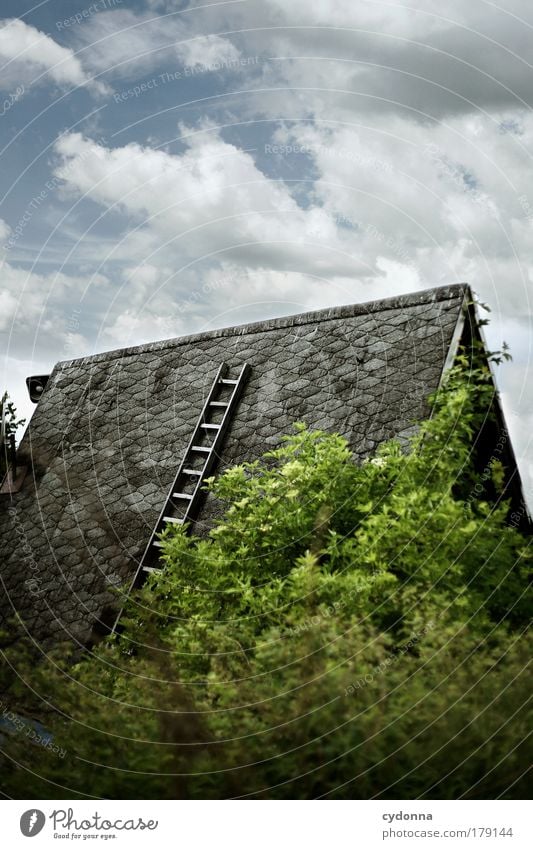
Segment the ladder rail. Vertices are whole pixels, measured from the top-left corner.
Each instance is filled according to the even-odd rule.
[[[229,368],[224,361],[220,366],[213,381],[211,388],[205,401],[197,423],[191,436],[172,484],[169,491],[172,493],[178,488],[177,485],[185,467],[186,460],[194,443],[198,436],[198,426],[205,416],[207,411],[209,402],[215,393],[218,382],[227,372]],[[160,532],[160,526],[169,507],[170,498],[168,496],[160,513],[155,526],[141,558],[137,572],[134,580],[138,577],[138,573],[142,570],[144,560],[149,556],[151,547]]]
[[[209,452],[195,486],[186,511],[187,515],[195,508],[197,499],[202,493],[201,489],[204,481],[209,475],[219,457],[216,452],[224,438],[231,420],[232,410],[239,400],[247,377],[250,370],[249,364],[244,364],[238,378],[234,383],[234,387],[222,418],[217,427],[214,438],[209,447]],[[181,474],[185,474],[185,466],[192,443],[197,436],[199,431],[204,427],[206,413],[211,403],[212,396],[216,391],[218,384],[224,381],[217,376],[214,381],[210,398],[206,402],[197,424],[196,430],[192,437],[187,450],[182,460],[179,471],[174,482],[176,485]],[[172,497],[177,497],[175,492]],[[184,522],[188,519],[188,515],[184,520]],[[170,497],[167,503],[172,500]],[[153,536],[158,535],[154,532]]]
[[[240,398],[251,368],[248,362],[244,364],[237,379],[229,381],[224,379],[229,369],[227,363],[223,362],[217,372],[179,466],[162,509],[141,558],[114,624],[111,633],[116,631],[125,604],[131,594],[140,584],[144,574],[161,571],[161,567],[154,567],[147,564],[152,557],[155,549],[162,547],[158,538],[167,523],[184,525],[195,508],[199,499],[203,494],[202,486],[218,459],[217,450],[224,438],[231,420],[231,413]],[[207,455],[202,470],[192,470],[187,468],[191,453],[201,448],[195,444],[199,437],[209,433],[209,429],[203,427],[211,405],[225,409],[210,446],[202,447],[202,453]],[[180,493],[178,484],[183,475],[190,475],[191,470],[198,479],[191,494]],[[227,402],[217,404],[213,402],[213,397],[219,389],[220,385],[232,385],[233,389]],[[184,515],[180,520],[168,515],[176,507],[175,498],[184,498],[187,502]]]

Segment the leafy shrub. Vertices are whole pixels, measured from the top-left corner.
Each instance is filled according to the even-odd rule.
[[[213,495],[225,504],[225,515],[204,539],[175,526],[163,535],[164,572],[153,575],[126,606],[120,637],[111,637],[78,660],[62,650],[29,673],[20,659],[11,661],[30,679],[35,696],[19,682],[11,692],[28,716],[41,717],[48,704],[47,724],[67,754],[61,759],[13,734],[7,741],[6,784],[14,797],[91,795],[109,798],[221,798],[247,795],[264,798],[391,798],[524,797],[528,703],[525,671],[530,650],[526,629],[531,608],[527,587],[531,557],[525,537],[507,521],[508,505],[468,497],[472,440],[495,392],[485,366],[472,367],[462,357],[433,401],[433,414],[406,446],[394,441],[382,445],[371,459],[357,465],[340,435],[309,431],[302,423],[259,462],[234,467],[208,484]],[[494,486],[502,486],[496,469]]]

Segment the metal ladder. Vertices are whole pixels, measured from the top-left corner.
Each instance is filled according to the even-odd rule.
[[[157,537],[171,524],[184,525],[193,521],[199,502],[203,495],[202,484],[210,474],[219,458],[218,452],[228,428],[234,411],[240,398],[250,371],[250,364],[244,364],[237,379],[227,378],[229,368],[226,363],[222,363],[218,370],[195,427],[162,510],[141,559],[125,599],[125,602],[133,590],[140,587],[150,573],[161,571],[161,566],[157,565],[162,544]],[[112,631],[115,632],[124,608],[117,615]]]

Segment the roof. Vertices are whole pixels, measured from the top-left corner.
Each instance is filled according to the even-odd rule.
[[[427,396],[438,387],[444,369],[455,349],[465,299],[471,298],[467,285],[454,285],[369,303],[340,307],[189,336],[58,363],[52,373],[18,452],[31,469],[20,491],[11,497],[11,508],[0,515],[0,556],[3,593],[0,610],[5,619],[18,612],[32,638],[47,642],[68,637],[84,642],[104,608],[115,601],[109,587],[130,581],[163,504],[218,367],[223,360],[236,370],[248,361],[253,369],[223,446],[222,467],[258,458],[298,421],[345,436],[357,458],[367,456],[381,442],[393,436],[406,436],[428,412]],[[207,527],[218,511],[213,497],[209,496],[200,518]]]

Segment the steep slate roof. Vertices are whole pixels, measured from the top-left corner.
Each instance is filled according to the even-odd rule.
[[[426,396],[438,386],[445,365],[454,354],[465,301],[471,298],[468,286],[456,285],[354,306],[346,306],[205,333],[59,363],[55,367],[20,447],[21,460],[32,466],[21,491],[2,504],[0,518],[1,612],[5,620],[18,611],[30,635],[44,644],[69,637],[85,642],[105,606],[116,602],[109,585],[129,582],[152,530],[219,364],[225,360],[235,371],[248,361],[253,369],[223,448],[223,466],[256,458],[279,441],[296,420],[344,435],[360,459],[393,435],[406,435],[428,411]],[[217,510],[210,496],[200,516],[207,525]]]

